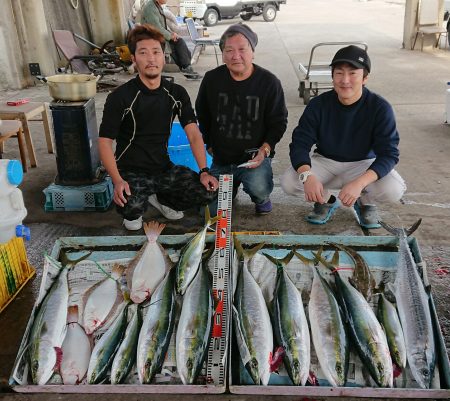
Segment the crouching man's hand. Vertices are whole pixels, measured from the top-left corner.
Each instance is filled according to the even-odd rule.
[[[115,183],[114,184],[114,195],[113,199],[116,204],[122,207],[127,203],[126,197],[124,195],[124,191],[127,196],[131,196],[131,192],[129,186],[129,185],[126,181],[122,180],[119,181]]]

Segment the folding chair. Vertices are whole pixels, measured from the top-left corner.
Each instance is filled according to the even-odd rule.
[[[443,35],[447,35],[447,29],[443,27],[439,17],[439,9],[442,4],[442,0],[420,0],[417,17],[417,29],[412,48],[413,51],[419,34],[421,35],[421,51],[423,51],[423,44],[425,35],[438,35],[435,46],[437,48],[442,34]]]
[[[72,32],[65,30],[53,30],[53,35],[56,46],[67,60],[72,72],[75,72],[87,74],[93,73],[103,75],[106,73],[117,73],[123,70],[123,66],[120,66],[120,56],[117,54],[107,54],[83,55],[80,49],[76,43]],[[108,68],[110,64],[114,66],[112,68]]]
[[[219,43],[220,39],[216,39],[210,38],[200,37],[197,30],[195,26],[194,20],[191,18],[186,18],[185,22],[191,39],[195,46],[192,55],[191,64],[195,64],[202,50],[208,45],[214,47],[215,56],[217,65],[219,65],[218,55],[216,47]],[[198,48],[199,52],[197,58],[195,55]]]

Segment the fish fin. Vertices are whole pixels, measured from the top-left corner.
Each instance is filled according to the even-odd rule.
[[[205,225],[209,225],[208,224],[211,219],[211,215],[210,212],[209,207],[207,204],[205,207]]]
[[[77,323],[79,318],[78,310],[78,306],[76,305],[70,305],[72,306],[68,306],[67,320],[67,324],[73,323]]]
[[[270,255],[263,252],[263,255],[267,257],[272,263],[276,265],[278,269],[282,269],[287,265],[288,265],[294,255],[294,252],[292,251],[285,256],[281,259],[276,258]]]
[[[310,259],[301,254],[302,253],[297,252],[297,250],[295,247],[292,251],[295,256],[302,262],[306,265],[309,265],[315,262],[315,260],[314,258]]]
[[[265,242],[256,245],[249,249],[248,250],[243,248],[242,245],[239,240],[238,240],[236,235],[233,235],[233,238],[234,246],[238,255],[238,257],[242,257],[247,259],[248,260],[249,260],[260,250],[265,246]]]
[[[316,261],[321,263],[322,264],[326,267],[333,272],[336,268],[338,266],[334,265],[321,256],[321,250],[318,250],[320,251],[316,253],[312,251],[311,252],[314,256]]]
[[[77,259],[73,260],[69,259],[66,252],[62,251],[60,257],[61,263],[63,267],[66,267],[66,265],[69,269],[75,267],[75,265],[84,260],[88,258],[92,253],[92,251],[90,251],[85,255],[84,255]]]
[[[340,258],[339,251],[337,250],[336,249],[331,260],[331,264],[337,267],[339,266]]]
[[[111,275],[112,278],[116,280],[120,278],[126,268],[124,266],[117,263],[115,263],[112,268]]]
[[[144,231],[148,240],[148,242],[152,242],[150,243],[156,242],[157,239],[166,226],[165,224],[161,223],[161,224],[156,221],[151,221],[147,223],[145,221],[143,224]]]
[[[205,263],[210,259],[213,254],[215,250],[215,247],[213,243],[209,248],[205,249],[204,250],[202,256],[202,262]]]
[[[379,221],[380,225],[386,230],[392,234],[398,236],[404,235],[409,236],[417,230],[417,229],[420,225],[422,221],[421,217],[409,228],[408,229],[398,228],[390,225],[382,221]]]
[[[272,373],[274,372],[278,372],[279,368],[281,365],[283,361],[284,356],[286,352],[283,346],[278,346],[273,354],[271,353],[269,357],[270,372]]]

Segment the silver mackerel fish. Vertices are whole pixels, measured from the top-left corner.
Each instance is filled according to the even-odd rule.
[[[408,244],[407,236],[412,234],[421,223],[421,218],[408,230],[393,227],[385,223],[380,222],[385,229],[399,238],[399,250],[396,279],[394,284],[396,301],[405,341],[407,360],[413,376],[421,388],[426,389],[430,387],[434,372],[436,358],[431,315],[429,305],[429,298],[418,272],[417,266]]]

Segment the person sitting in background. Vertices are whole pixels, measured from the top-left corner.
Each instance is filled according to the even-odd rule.
[[[286,129],[288,112],[286,107],[283,89],[280,80],[267,70],[253,63],[254,51],[258,41],[257,35],[246,24],[236,24],[230,26],[223,34],[219,43],[224,64],[206,73],[201,83],[196,102],[196,110],[201,131],[208,149],[213,158],[211,174],[216,177],[222,174],[233,174],[236,187],[242,183],[243,189],[255,204],[255,212],[259,215],[270,213],[272,209],[270,195],[273,189],[273,174],[271,164],[275,146],[281,139]],[[210,210],[215,211],[217,205],[210,205]]]
[[[205,147],[188,94],[183,87],[162,78],[161,74],[165,62],[164,53],[165,40],[162,34],[155,28],[146,24],[135,26],[128,34],[128,44],[138,75],[109,94],[106,100],[99,132],[99,150],[101,161],[112,179],[114,186],[114,199],[118,213],[122,215],[125,227],[129,230],[139,230],[142,226],[142,217],[150,203],[168,219],[178,219],[183,217],[182,211],[192,207],[201,207],[211,202],[216,196],[218,181],[208,173],[206,158]],[[167,148],[173,120],[177,116],[185,131],[193,154],[200,170],[199,174],[184,166],[175,165],[170,161]],[[114,154],[113,147],[115,141],[117,146]]]
[[[325,224],[341,204],[354,208],[360,225],[365,228],[380,228],[376,202],[398,202],[407,188],[404,181],[394,168],[399,160],[399,136],[392,107],[385,99],[365,88],[371,68],[370,59],[366,51],[357,46],[351,45],[338,50],[331,63],[333,85],[334,89],[324,93],[309,102],[293,132],[290,147],[290,156],[292,167],[288,168],[281,178],[282,189],[288,194],[305,197],[308,202],[314,202],[314,209],[307,217],[307,221],[314,224]],[[337,198],[328,191],[340,190]],[[310,155],[310,151],[315,144],[314,154]]]
[[[184,40],[175,32],[171,32],[168,28],[167,20],[162,7],[168,0],[148,0],[142,8],[140,23],[147,23],[156,27],[163,35],[165,39],[170,46],[171,50],[171,55],[175,63],[180,69],[183,74],[189,79],[199,79],[201,78],[200,74],[196,73],[191,66],[191,54]]]

